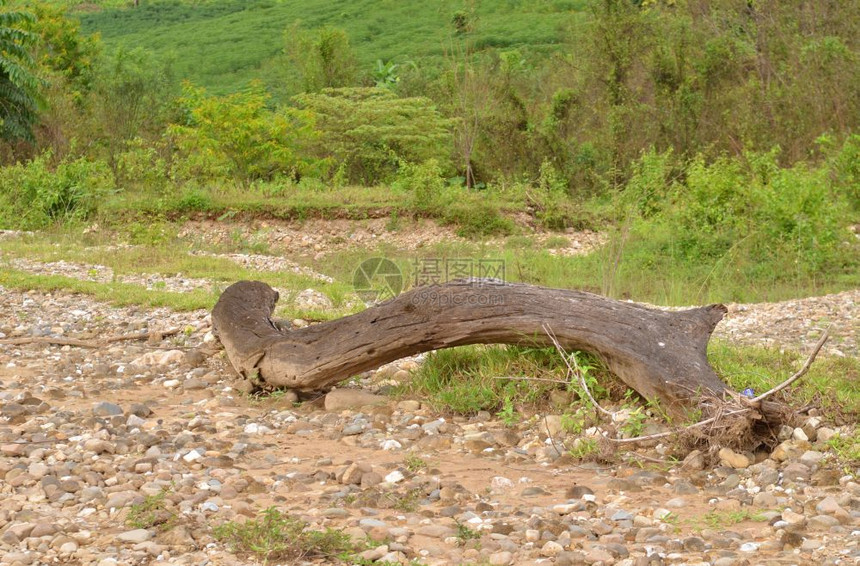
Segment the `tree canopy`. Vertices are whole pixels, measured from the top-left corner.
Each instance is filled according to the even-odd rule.
[[[26,30],[26,25],[34,20],[34,16],[28,12],[11,9],[7,9],[5,0],[0,0],[0,138],[8,140],[22,139],[33,140],[32,128],[37,118],[39,80],[34,70],[34,61],[29,49],[37,42],[37,36]]]

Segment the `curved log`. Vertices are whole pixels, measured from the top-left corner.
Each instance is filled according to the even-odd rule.
[[[705,352],[711,333],[727,311],[720,303],[684,311],[661,311],[584,292],[486,280],[465,280],[415,289],[357,314],[301,329],[282,331],[270,320],[279,294],[264,282],[240,281],[226,289],[212,311],[213,325],[234,368],[245,377],[297,390],[316,390],[409,355],[459,345],[500,343],[538,345],[552,345],[542,326],[550,328],[564,348],[599,354],[614,374],[647,399],[656,400],[673,415],[683,414],[704,396],[722,397],[728,389],[709,365]]]

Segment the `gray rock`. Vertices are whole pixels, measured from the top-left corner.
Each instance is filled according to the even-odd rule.
[[[324,406],[327,411],[338,411],[351,408],[357,408],[365,406],[373,406],[387,404],[388,398],[357,389],[334,389],[325,396]]]
[[[123,532],[117,535],[116,538],[119,542],[130,543],[136,544],[150,540],[153,536],[152,532],[146,529],[134,529],[132,530]]]
[[[96,404],[93,408],[92,412],[95,417],[109,417],[119,415],[123,415],[124,411],[118,404],[103,401]]]

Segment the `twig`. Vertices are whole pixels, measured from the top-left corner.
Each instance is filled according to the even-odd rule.
[[[25,337],[0,339],[0,344],[7,345],[45,344],[64,345],[88,348],[100,348],[109,344],[122,341],[146,340],[153,336],[159,336],[163,337],[178,334],[183,329],[179,328],[167,329],[169,330],[137,333],[114,336],[98,341],[84,340],[72,338],[58,337]]]
[[[614,438],[609,438],[608,440],[615,443],[632,443],[636,442],[654,440],[678,434],[691,429],[696,428],[710,424],[724,417],[745,413],[754,410],[751,408],[740,409],[721,414],[676,430],[672,430],[654,434],[636,437],[620,439]]]
[[[581,386],[591,403],[602,413],[610,417],[614,417],[614,413],[605,409],[597,403],[590,391],[581,370],[575,357],[568,355],[557,339],[552,330],[548,325],[544,324],[541,326],[561,355],[568,369],[570,375],[575,375],[578,379]],[[570,364],[572,359],[573,365]]]
[[[569,381],[545,378],[541,378],[524,376],[495,376],[494,379],[507,380],[513,380],[536,381],[553,383],[569,385]]]
[[[825,330],[812,352],[800,370],[783,382],[766,392],[750,400],[744,400],[751,405],[755,405],[770,396],[784,389],[807,373],[819,352],[829,337],[831,326]]]

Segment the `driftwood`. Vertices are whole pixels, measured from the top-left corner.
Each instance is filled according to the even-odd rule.
[[[213,325],[233,367],[243,376],[258,383],[304,391],[319,390],[360,373],[412,354],[460,345],[490,343],[553,345],[554,341],[569,350],[583,350],[599,355],[613,373],[644,397],[658,402],[670,415],[685,415],[690,408],[716,407],[731,392],[713,371],[706,358],[707,343],[717,323],[723,318],[727,308],[718,304],[682,311],[662,311],[583,292],[485,280],[466,280],[415,289],[355,315],[300,329],[283,331],[270,319],[279,294],[263,282],[239,281],[224,291],[212,312]]]
[[[46,336],[7,338],[0,339],[0,345],[23,345],[36,343],[87,348],[101,348],[110,344],[122,341],[127,341],[148,340],[151,342],[155,342],[159,341],[165,337],[177,334],[182,331],[181,327],[159,331],[151,331],[120,335],[110,337],[100,340],[86,340],[74,338],[51,336]]]

